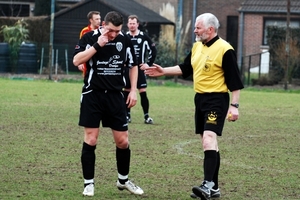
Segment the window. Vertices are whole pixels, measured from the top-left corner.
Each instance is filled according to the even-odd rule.
[[[270,26],[285,27],[287,26],[287,22],[286,18],[267,18],[265,19],[264,20],[264,28],[263,45],[267,45],[267,27]],[[290,19],[290,28],[300,28],[300,19]]]
[[[0,4],[0,16],[11,17],[28,17],[30,14],[30,5],[28,4]]]

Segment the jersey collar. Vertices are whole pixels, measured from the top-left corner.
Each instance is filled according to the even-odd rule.
[[[219,36],[218,35],[216,36],[212,39],[206,43],[204,44],[203,42],[203,46],[204,45],[208,47],[210,47],[215,41],[219,39]]]

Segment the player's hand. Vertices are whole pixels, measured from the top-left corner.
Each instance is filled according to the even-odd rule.
[[[141,65],[140,63],[140,68],[141,70],[145,70],[150,67],[149,66],[147,63],[143,63]]]
[[[79,66],[78,64],[78,69],[81,71],[85,70],[84,69],[84,64],[80,64]]]
[[[98,38],[98,42],[97,40],[98,44],[102,47],[105,46],[108,42],[109,41],[108,38],[108,33],[109,31],[105,29],[100,29],[102,30],[103,30],[103,31],[99,37]]]
[[[153,66],[149,67],[146,69],[144,71],[145,74],[150,76],[153,77],[163,76],[164,75],[164,71],[162,67],[161,66],[154,63]]]
[[[127,107],[130,108],[136,105],[137,101],[137,98],[136,91],[130,91],[127,99],[126,102]]]

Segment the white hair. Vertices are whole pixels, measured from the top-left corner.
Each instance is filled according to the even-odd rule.
[[[204,26],[205,26],[205,28],[213,27],[215,29],[216,33],[219,27],[220,26],[219,21],[216,16],[210,13],[205,13],[200,15],[196,18],[196,22],[198,21],[202,21]]]

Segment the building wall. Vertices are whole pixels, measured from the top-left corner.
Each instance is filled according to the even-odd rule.
[[[244,16],[244,46],[243,55],[247,55],[261,52],[262,46],[263,44],[264,18],[286,18],[286,15],[280,14],[264,14],[250,13],[246,13]],[[290,15],[290,18],[298,18],[299,20],[299,15]]]
[[[257,53],[261,52],[260,51],[260,46],[262,45],[263,29],[263,17],[262,15],[252,14],[246,14],[244,17],[244,25],[245,23],[244,32],[244,47],[246,47],[248,48],[244,48],[243,52],[245,52],[242,54],[247,55]]]
[[[193,21],[194,23],[193,14],[194,9],[193,6],[194,2],[196,2],[196,16],[202,13],[206,12],[210,12],[216,15],[220,21],[221,26],[219,31],[219,35],[226,40],[227,16],[229,15],[238,16],[237,10],[243,1],[244,0],[228,0],[224,1],[216,0],[205,1],[197,0],[182,0],[183,4],[183,8],[182,15],[183,17],[182,22],[182,26],[181,28],[185,31],[187,23],[190,22],[188,33],[184,36],[182,36],[182,39],[187,40],[183,42],[189,45],[187,46],[191,46],[193,42],[193,32],[194,26]],[[170,20],[176,22],[177,19],[178,5],[179,0],[133,0],[141,4],[158,13],[164,9],[167,4],[174,8],[173,19],[166,17]],[[78,2],[78,1],[74,0],[68,1],[58,0],[57,3],[61,6],[66,7]],[[21,0],[17,2],[30,3],[31,8],[34,8],[34,0]],[[0,2],[11,2],[7,0],[5,0],[0,0]]]
[[[169,3],[174,6],[175,6],[176,10],[177,13],[177,6],[178,0],[150,0],[152,1],[148,0],[134,0],[137,2],[154,11],[158,13],[159,13],[160,9],[162,9],[164,4]]]
[[[226,37],[227,25],[227,16],[239,16],[238,9],[244,0],[228,0],[224,1],[216,0],[205,1],[197,0],[183,0],[182,16],[183,16],[182,22],[182,26],[181,28],[185,31],[187,23],[190,22],[189,30],[187,34],[181,36],[184,41],[183,42],[190,48],[194,40],[193,36],[194,24],[193,13],[196,17],[199,15],[206,12],[210,12],[214,14],[219,19],[220,23],[219,35],[226,40],[227,36]],[[134,0],[140,3],[153,10],[158,13],[163,7],[163,5],[168,3],[175,7],[175,17],[177,18],[178,6],[178,0],[154,0],[150,1],[146,0]],[[196,4],[196,12],[194,13],[194,1]]]
[[[214,0],[206,1],[196,0],[196,7],[197,5],[196,16],[203,13],[208,12],[214,13],[213,14],[219,19],[221,26],[219,32],[220,36],[226,39],[226,32],[227,16],[238,16],[239,14],[237,10],[240,6],[240,4],[244,1],[242,0],[225,0],[227,1]],[[179,0],[151,0],[153,1],[145,0],[135,0],[135,1],[140,3],[154,11],[158,13],[163,6],[163,4],[169,3],[173,6],[175,7],[175,14],[177,17],[178,1]],[[194,20],[192,19],[193,15],[193,0],[183,0],[183,25],[187,23],[190,20]],[[194,28],[194,25],[190,26]]]
[[[213,14],[218,18],[220,23],[219,34],[223,39],[226,39],[227,19],[227,16],[239,16],[238,9],[244,0],[229,0],[223,1],[218,0],[202,1],[198,0],[197,9],[197,15],[204,13],[209,12]]]

